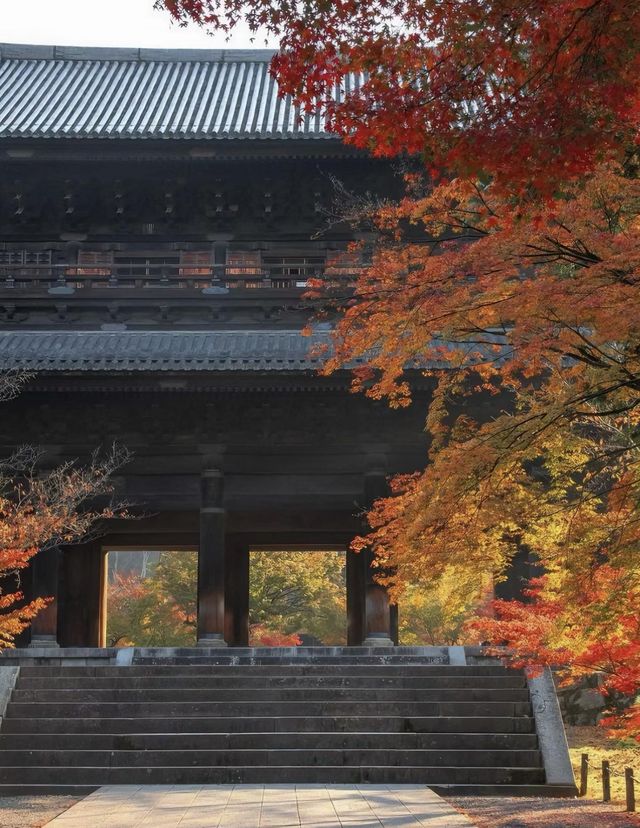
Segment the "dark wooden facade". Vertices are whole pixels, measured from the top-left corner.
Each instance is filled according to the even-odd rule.
[[[430,384],[417,385],[418,404],[400,412],[349,393],[349,375],[318,376],[321,357],[309,355],[310,342],[327,342],[326,322],[309,341],[299,334],[313,311],[304,295],[308,278],[328,273],[344,295],[360,263],[347,249],[355,231],[334,216],[351,199],[381,197],[397,191],[398,180],[391,166],[351,151],[316,127],[301,134],[292,116],[283,127],[267,94],[265,53],[130,55],[98,50],[48,50],[44,47],[0,47],[3,67],[16,75],[14,95],[0,105],[0,366],[35,370],[35,376],[19,399],[4,403],[0,429],[1,450],[26,442],[45,447],[45,462],[52,465],[69,458],[85,459],[97,448],[118,441],[132,451],[133,458],[114,481],[116,494],[130,502],[139,519],[111,522],[99,539],[41,554],[31,568],[33,595],[54,595],[54,604],[34,621],[32,645],[103,646],[105,626],[105,556],[108,549],[199,549],[198,640],[202,645],[246,644],[248,632],[248,565],[250,548],[344,549],[363,526],[363,509],[385,489],[388,474],[417,469],[425,462],[424,410]],[[347,554],[348,643],[384,643],[394,636],[394,617],[384,590],[373,580],[367,556]],[[159,115],[143,135],[115,123],[135,92],[130,111],[138,118],[162,93],[177,113],[182,99],[228,113],[204,135],[193,126],[172,132]],[[129,86],[99,85],[95,73],[133,72]],[[188,72],[180,88],[162,87],[171,68],[174,76]],[[148,65],[158,74],[158,81],[134,74]],[[89,111],[102,126],[83,132]],[[222,81],[211,72],[236,70]]]
[[[0,368],[24,368],[36,372],[23,395],[1,407],[0,451],[25,442],[43,446],[50,466],[70,458],[87,459],[95,449],[119,441],[134,457],[114,481],[117,495],[130,502],[138,520],[112,522],[99,539],[39,555],[31,569],[33,595],[54,595],[54,604],[34,621],[32,644],[103,645],[105,624],[105,558],[107,549],[199,549],[198,638],[203,645],[246,644],[248,632],[248,564],[250,548],[344,549],[363,526],[363,510],[385,490],[389,474],[418,470],[427,458],[423,419],[430,391],[429,380],[414,376],[416,405],[398,412],[349,392],[349,374],[317,375],[323,359],[309,348],[328,343],[327,320],[307,339],[300,333],[315,311],[305,297],[307,282],[313,276],[328,275],[343,296],[367,253],[365,242],[359,258],[348,250],[354,237],[366,242],[366,227],[356,231],[335,217],[367,200],[398,194],[401,180],[391,165],[355,152],[324,132],[320,119],[298,118],[287,100],[281,102],[267,72],[270,53],[81,49],[0,45],[3,92],[0,108]],[[384,643],[395,638],[395,612],[373,577],[368,556],[347,554],[347,643]]]

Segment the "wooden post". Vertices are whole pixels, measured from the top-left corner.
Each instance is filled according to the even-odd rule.
[[[398,604],[396,603],[390,605],[390,636],[395,646],[399,646],[400,643],[399,638],[399,613]]]
[[[368,550],[361,553],[366,556],[365,574],[366,586],[365,613],[365,638],[363,642],[363,646],[378,646],[393,647],[393,642],[391,635],[391,620],[389,600],[386,588],[375,580],[376,571],[373,567],[374,555]],[[380,470],[375,470],[365,474],[364,487],[365,502],[368,507],[378,498],[386,495],[388,491],[385,473]]]
[[[365,598],[365,553],[355,553],[348,548],[346,555],[346,597],[347,619],[347,646],[361,646],[364,638]]]
[[[58,639],[59,576],[59,569],[60,551],[56,546],[39,552],[31,561],[32,583],[32,592],[33,598],[49,598],[53,599],[45,609],[41,610],[33,620],[31,626],[31,640],[29,646],[33,648],[55,648],[59,646]]]
[[[625,777],[626,799],[626,810],[629,812],[635,812],[636,808],[635,793],[635,781],[632,768],[625,768]]]
[[[237,646],[248,646],[249,638],[249,564],[250,558],[248,546],[232,536],[227,536],[225,551],[225,639],[228,645]]]
[[[611,799],[611,795],[610,782],[611,778],[610,769],[610,764],[608,760],[602,760],[602,775],[603,797],[603,801],[608,803]]]
[[[202,472],[201,485],[200,533],[200,541],[198,559],[197,634],[197,646],[214,647],[225,647],[224,630],[225,623],[224,602],[225,580],[225,511],[223,505],[224,480],[222,471],[218,469],[209,469]]]
[[[581,756],[580,781],[579,796],[583,797],[587,795],[588,779],[588,754],[584,753]]]

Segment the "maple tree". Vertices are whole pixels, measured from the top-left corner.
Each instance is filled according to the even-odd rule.
[[[604,691],[632,698],[640,691],[639,637],[634,608],[640,582],[638,449],[640,396],[638,130],[640,114],[640,6],[630,0],[483,0],[420,0],[287,4],[271,0],[158,0],[176,18],[229,32],[240,20],[277,36],[282,47],[271,65],[282,91],[292,95],[301,112],[321,111],[329,129],[373,155],[399,158],[408,189],[400,203],[360,202],[348,217],[373,231],[368,264],[340,303],[340,284],[330,285],[340,310],[328,372],[365,360],[354,376],[354,389],[398,405],[410,404],[410,369],[433,376],[434,391],[427,418],[431,444],[426,470],[391,481],[392,496],[376,502],[369,516],[371,532],[355,542],[356,548],[372,547],[391,592],[395,596],[425,572],[442,579],[450,567],[502,577],[517,547],[530,550],[547,574],[532,584],[526,602],[496,603],[496,617],[477,621],[477,635],[508,644],[516,663],[564,665],[572,676],[594,669],[604,676]],[[617,717],[618,728],[640,737],[637,705]]]
[[[67,544],[87,536],[104,519],[127,516],[126,504],[111,502],[104,506],[96,505],[96,497],[110,494],[112,474],[129,458],[126,450],[116,445],[102,457],[96,452],[88,465],[80,466],[70,461],[48,470],[42,469],[43,453],[31,446],[21,446],[10,456],[0,461],[0,606],[0,648],[13,647],[15,639],[51,600],[46,595],[27,601],[21,588],[21,575],[38,553],[51,547]],[[28,379],[28,375],[8,372],[0,376],[0,399],[6,400],[14,397]]]
[[[276,0],[157,0],[156,6],[167,10],[178,23],[196,22],[211,29],[229,33],[241,21],[258,37],[262,33],[277,37],[281,49],[271,65],[282,92],[292,95],[303,111],[322,111],[328,126],[347,141],[376,155],[395,156],[404,153],[421,155],[433,167],[475,176],[479,171],[511,182],[538,182],[548,190],[555,180],[581,171],[610,152],[617,156],[626,136],[633,146],[639,113],[637,76],[640,65],[640,11],[634,0],[537,0],[524,4],[518,0],[376,0],[309,1],[299,5]]]

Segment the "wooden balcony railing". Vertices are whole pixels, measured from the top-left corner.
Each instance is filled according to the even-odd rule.
[[[56,264],[0,265],[0,291],[13,290],[68,292],[85,291],[93,289],[190,289],[195,290],[214,289],[210,292],[233,290],[262,289],[307,289],[310,280],[318,278],[344,285],[354,281],[360,269],[356,266],[314,265],[289,261],[284,265],[263,265],[259,267],[239,267],[235,265],[189,266],[177,263],[123,264],[117,263],[106,266]]]

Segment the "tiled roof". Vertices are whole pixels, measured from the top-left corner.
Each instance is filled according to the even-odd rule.
[[[269,72],[269,62],[274,53],[266,50],[185,50],[114,49],[36,46],[0,44],[0,138],[246,139],[305,139],[336,140],[336,136],[326,133],[321,115],[300,118],[289,98],[279,98],[276,84]],[[346,88],[359,82],[354,78]]]
[[[296,331],[176,331],[166,332],[120,331],[116,332],[96,331],[2,331],[0,335],[0,370],[14,368],[39,371],[261,371],[289,371],[316,370],[322,363],[322,356],[310,356],[310,349],[319,344],[329,343],[328,331],[316,331],[309,338]]]

